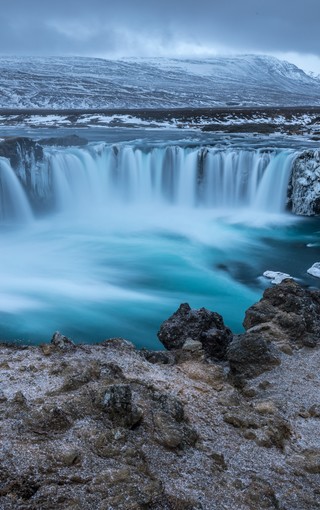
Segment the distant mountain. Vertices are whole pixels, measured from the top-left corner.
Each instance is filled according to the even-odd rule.
[[[131,58],[115,60],[75,57],[0,57],[0,108],[58,108],[98,109],[111,108],[159,108],[239,106],[305,106],[320,105],[320,81],[304,72],[294,65],[268,56],[242,55],[233,57],[218,57],[202,59]]]
[[[307,73],[308,75],[314,79],[318,80],[320,84],[320,74],[319,74],[311,71]]]

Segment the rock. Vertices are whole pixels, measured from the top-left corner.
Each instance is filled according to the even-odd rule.
[[[74,134],[63,137],[58,137],[44,138],[38,141],[41,145],[52,146],[68,147],[73,146],[83,146],[88,144],[88,140],[82,137],[78,137],[80,136]]]
[[[243,404],[240,407],[230,410],[230,412],[225,413],[223,417],[224,422],[239,430],[239,433],[248,440],[252,440],[256,442],[256,444],[264,448],[270,448],[274,446],[282,450],[285,446],[286,442],[292,437],[292,430],[289,422],[280,415],[274,415],[274,413],[260,413],[258,409],[253,409]]]
[[[137,425],[141,420],[143,415],[142,410],[133,403],[131,387],[127,384],[115,384],[110,386],[104,396],[103,401],[103,408],[112,422],[116,426],[131,428]]]
[[[264,480],[260,480],[258,476],[251,481],[250,485],[243,490],[245,498],[245,504],[244,508],[251,510],[285,510],[283,506],[281,505],[277,496],[276,495],[274,490],[269,482]]]
[[[261,300],[248,309],[245,315],[244,326],[248,332],[254,332],[253,328],[260,327],[265,327],[267,331],[271,329],[276,333],[269,336],[273,336],[273,340],[282,344],[289,343],[293,347],[301,348],[302,346],[314,347],[320,339],[320,292],[316,290],[311,290],[303,289],[298,283],[293,280],[286,279],[280,285],[266,289]],[[268,334],[264,335],[261,331],[262,336],[268,337]]]
[[[168,365],[172,365],[176,364],[176,357],[174,352],[160,351],[151,351],[144,349],[143,348],[140,352],[143,357],[148,361],[153,364]]]
[[[177,423],[172,419],[168,418],[167,414],[163,412],[156,412],[153,418],[155,430],[155,437],[156,441],[165,446],[169,448],[176,448],[182,444],[183,440],[183,429],[177,425]]]
[[[214,462],[214,469],[216,469],[224,471],[228,469],[227,463],[225,461],[224,455],[219,453],[213,452],[210,456]]]
[[[54,346],[49,344],[41,344],[40,347],[41,350],[44,355],[47,356],[51,355],[54,349]]]
[[[72,421],[70,416],[65,412],[63,408],[54,405],[52,406],[46,405],[41,408],[36,410],[28,415],[26,419],[29,429],[40,434],[51,433],[62,433],[69,429],[72,425]]]
[[[17,391],[13,399],[13,402],[20,405],[21,406],[26,406],[26,402],[27,403],[25,395],[20,391]]]
[[[320,418],[320,404],[315,404],[310,407],[309,412],[310,416],[314,418]]]
[[[158,333],[158,338],[168,350],[183,348],[184,344],[190,345],[190,341],[199,343],[192,346],[200,344],[209,358],[221,360],[225,359],[227,347],[231,340],[232,336],[230,329],[225,326],[222,318],[218,313],[212,312],[204,308],[198,309],[192,309],[187,303],[183,303],[179,308],[170,318],[163,322]]]
[[[319,474],[320,472],[320,451],[307,451],[305,452],[304,453],[304,465],[303,463],[304,470],[311,474]]]
[[[184,417],[184,411],[182,403],[176,398],[170,395],[155,392],[153,398],[156,403],[158,408],[166,414],[173,418],[173,419],[179,423],[183,421]]]
[[[51,342],[52,345],[57,348],[64,351],[68,350],[72,350],[76,348],[76,347],[73,341],[68,338],[60,333],[61,332],[57,331],[53,335]]]
[[[155,392],[154,397],[155,406],[153,410],[154,438],[160,444],[168,448],[181,448],[194,445],[198,439],[198,435],[195,430],[191,428],[185,420],[183,405],[178,399],[170,395]]]
[[[320,262],[317,262],[313,264],[312,267],[307,270],[308,273],[315,277],[320,278]]]
[[[1,487],[0,492],[0,498],[7,495],[11,497],[9,498],[14,501],[18,498],[25,502],[31,499],[37,492],[41,485],[39,480],[26,476],[21,476],[17,475],[14,479],[9,481],[5,485]],[[2,506],[3,510],[5,508],[11,510],[13,510],[16,505],[12,504],[15,506]]]
[[[258,402],[255,406],[255,410],[260,414],[275,414],[276,410],[277,410],[275,404],[272,402],[268,401],[264,401],[262,402]]]
[[[69,450],[61,452],[58,456],[58,460],[60,461],[63,466],[70,467],[76,465],[78,465],[81,461],[81,453],[79,450],[75,449],[69,449]]]
[[[201,350],[202,350],[203,347],[201,342],[193,340],[192,338],[187,338],[182,347],[183,350],[194,352]]]
[[[64,380],[64,382],[60,390],[61,391],[70,391],[75,390],[88,383],[99,379],[101,374],[101,370],[99,364],[95,362],[91,362],[81,366],[81,363],[76,369],[71,369],[66,372],[68,372]]]
[[[264,339],[263,337],[254,333],[246,333],[246,334],[235,336],[228,348],[227,355],[230,367],[230,374],[233,379],[239,382],[244,378],[253,378],[259,375],[265,371],[267,371],[280,364],[280,357],[278,352],[272,344]]]
[[[17,137],[13,138],[7,138],[0,142],[0,156],[10,159],[11,166],[19,180],[27,195],[32,206],[36,208],[44,203],[44,197],[40,196],[42,192],[41,186],[34,186],[34,180],[32,176],[37,172],[41,173],[44,159],[44,155],[42,147],[36,142],[26,137]],[[47,202],[49,197],[45,197]]]
[[[107,348],[115,349],[118,351],[124,351],[122,352],[128,351],[132,351],[136,350],[136,348],[134,344],[128,340],[125,339],[121,337],[117,337],[113,338],[109,338],[99,343],[99,345],[101,345]]]
[[[289,274],[283,273],[282,272],[270,271],[268,270],[263,273],[263,276],[267,278],[272,280],[271,283],[273,284],[277,284],[281,283],[284,279],[291,278],[292,278]]]
[[[292,206],[292,212],[299,215],[311,216],[320,214],[320,150],[307,150],[300,154],[296,159],[293,165],[291,180],[288,189],[288,196]]]
[[[197,383],[204,383],[209,386],[216,391],[220,391],[223,389],[225,381],[224,371],[222,366],[217,364],[211,364],[203,363],[202,359],[195,360],[193,356],[192,358],[184,362],[179,365],[180,372],[181,372],[187,375],[187,377]]]
[[[7,397],[6,396],[2,390],[0,390],[0,403],[3,403],[7,401]]]
[[[10,137],[0,142],[0,156],[3,157],[8,158],[12,167],[17,170],[22,166],[26,168],[28,172],[28,178],[31,179],[31,175],[29,175],[32,165],[36,161],[42,161],[44,156],[42,147],[36,142],[26,137]]]
[[[253,413],[249,414],[245,411],[237,411],[235,412],[226,413],[223,418],[224,422],[230,424],[235,428],[244,429],[250,428],[248,429],[259,429],[259,420]]]

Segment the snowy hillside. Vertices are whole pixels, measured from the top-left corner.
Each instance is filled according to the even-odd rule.
[[[294,65],[271,57],[252,55],[233,57],[218,57],[207,59],[132,59],[110,60],[74,57],[27,58],[11,57],[0,57],[0,108],[76,108],[80,109],[127,108],[159,108],[239,106],[281,106],[320,105],[320,81],[306,74]]]

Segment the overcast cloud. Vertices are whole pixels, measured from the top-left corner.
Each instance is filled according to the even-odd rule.
[[[132,0],[117,0],[113,2],[106,0],[0,0],[0,53],[4,55],[78,55],[108,57],[135,56],[182,56],[253,52],[272,54],[289,59],[307,70],[313,70],[320,73],[320,37],[319,32],[320,0]]]

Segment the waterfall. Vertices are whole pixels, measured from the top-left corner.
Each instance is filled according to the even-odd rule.
[[[276,261],[272,240],[275,229],[279,248],[279,269],[299,277],[308,265],[305,261],[314,255],[306,245],[305,232],[297,234],[298,257],[290,258],[296,229],[287,228],[292,219],[281,213],[286,209],[288,180],[297,160],[295,150],[277,148],[255,149],[251,147],[217,147],[148,141],[144,139],[136,142],[110,143],[92,143],[82,147],[46,147],[39,158],[20,158],[10,164],[8,159],[0,158],[0,228],[2,235],[0,255],[1,278],[0,299],[1,335],[3,339],[42,342],[54,331],[59,330],[76,341],[94,342],[119,335],[134,341],[140,346],[153,347],[159,325],[182,302],[188,301],[195,309],[203,306],[221,313],[230,327],[240,332],[244,312],[261,294],[260,274]],[[31,224],[14,230],[12,224],[31,219]],[[317,233],[310,235],[308,230],[308,243],[317,243]]]
[[[8,160],[4,158],[0,158],[0,219],[1,223],[13,222],[18,223],[22,223],[31,221],[33,215],[26,195],[21,185]]]
[[[243,208],[274,213],[280,213],[285,210],[287,197],[287,187],[296,153],[292,150],[268,149],[240,149],[230,148],[165,146],[145,147],[121,144],[117,145],[94,144],[86,148],[47,149],[45,153],[45,162],[39,176],[39,167],[32,177],[31,182],[32,189],[25,189],[29,197],[39,195],[39,200],[46,201],[57,211],[73,211],[85,214],[92,210],[97,210],[115,205],[129,207],[136,204],[163,207],[170,205],[191,208],[201,208],[237,210]],[[1,160],[1,219],[31,217],[30,207],[27,202],[26,195],[13,171],[6,160]]]

